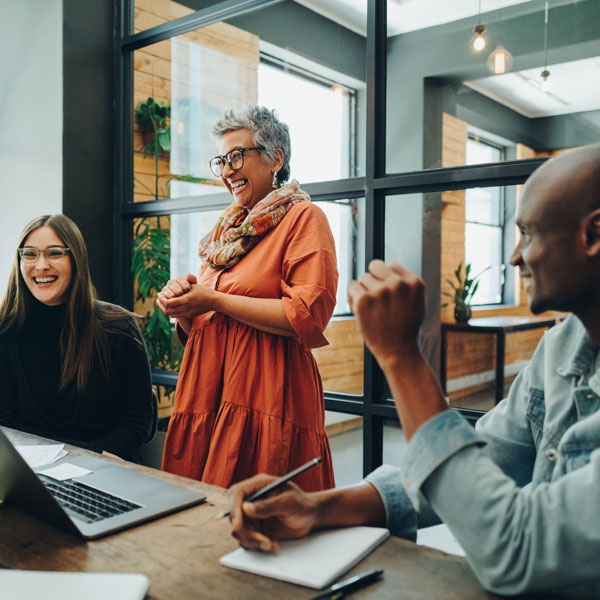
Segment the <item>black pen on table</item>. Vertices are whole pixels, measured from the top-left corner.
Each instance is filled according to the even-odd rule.
[[[309,599],[311,600],[332,599],[342,598],[346,593],[367,585],[377,580],[383,573],[383,569],[372,569],[360,573],[339,583],[335,584]]]
[[[286,474],[260,489],[254,492],[244,499],[244,502],[252,502],[262,498],[274,490],[278,489],[297,476],[321,462],[321,457],[317,457]],[[216,520],[230,515],[230,510],[227,509],[216,516]]]

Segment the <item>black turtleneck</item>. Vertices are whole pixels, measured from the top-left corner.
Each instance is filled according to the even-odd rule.
[[[132,320],[127,327],[105,327],[111,360],[111,374],[107,380],[95,355],[85,390],[79,390],[73,381],[63,390],[59,390],[62,365],[60,346],[61,331],[66,327],[66,305],[52,307],[32,300],[26,321],[18,331],[0,335],[0,424],[100,452],[106,450],[124,458],[133,458],[138,447],[152,436],[156,403],[152,396],[149,365],[144,343],[137,324]]]
[[[24,376],[32,396],[36,398],[41,407],[48,407],[55,399],[59,391],[62,364],[60,348],[60,336],[65,313],[66,305],[48,306],[34,299],[26,321],[20,331],[18,337],[18,345],[19,355]]]

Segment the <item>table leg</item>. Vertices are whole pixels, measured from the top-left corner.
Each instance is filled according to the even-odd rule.
[[[444,329],[442,329],[441,334],[441,345],[440,368],[440,382],[442,390],[445,395],[447,394],[446,387],[446,362],[447,344],[446,333]]]
[[[505,356],[505,333],[502,331],[497,333],[496,340],[496,376],[495,381],[496,385],[495,394],[495,404],[497,404],[503,399],[504,393],[504,378]]]

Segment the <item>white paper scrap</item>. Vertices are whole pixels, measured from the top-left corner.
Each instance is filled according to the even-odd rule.
[[[37,472],[38,473],[47,476],[59,481],[62,481],[85,475],[92,473],[92,471],[69,463],[60,463],[62,464]]]
[[[69,453],[64,448],[64,444],[55,444],[51,445],[20,445],[16,446],[17,450],[25,460],[29,466],[33,468],[53,463],[67,455]]]

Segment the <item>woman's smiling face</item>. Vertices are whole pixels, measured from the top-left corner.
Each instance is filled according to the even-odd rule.
[[[50,226],[42,226],[31,232],[23,243],[23,247],[32,247],[38,249],[40,253],[38,260],[33,262],[20,261],[20,271],[27,288],[38,301],[50,306],[60,305],[66,301],[72,277],[72,260],[70,256],[66,255],[55,261],[49,262],[44,255],[44,250],[53,246],[66,246]]]
[[[254,150],[245,151],[243,167],[235,171],[226,162],[223,170],[222,179],[225,185],[234,198],[235,202],[248,210],[265,197],[272,189],[273,173],[279,171],[282,160],[278,159],[273,165],[264,164],[260,151]],[[249,129],[239,129],[228,132],[221,137],[219,149],[220,155],[224,156],[232,150],[246,148],[251,148],[255,146],[252,133]]]

